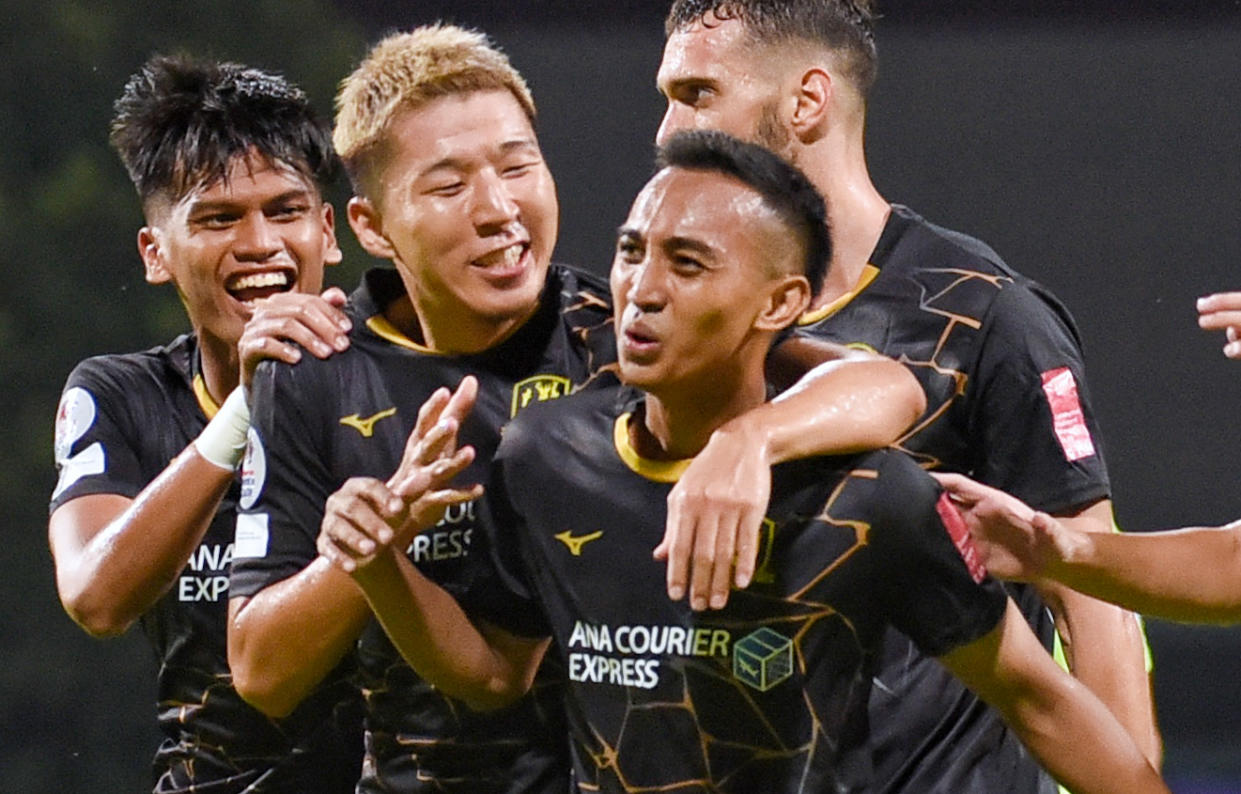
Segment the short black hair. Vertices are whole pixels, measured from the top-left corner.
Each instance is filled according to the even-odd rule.
[[[667,36],[702,20],[709,14],[721,20],[736,19],[742,23],[753,40],[760,43],[775,44],[798,40],[816,42],[842,57],[841,68],[863,97],[867,95],[877,76],[877,56],[874,37],[874,0],[674,0],[665,21],[665,29]]]
[[[760,194],[764,202],[796,235],[803,248],[803,272],[815,296],[820,291],[831,256],[831,242],[825,202],[818,190],[800,170],[776,154],[759,145],[748,143],[722,132],[711,130],[693,130],[676,133],[657,151],[656,164],[658,169],[673,168],[715,172],[736,178]]]
[[[313,182],[321,193],[338,172],[329,129],[316,115],[304,92],[281,75],[229,62],[199,61],[185,55],[155,55],[129,79],[120,98],[115,103],[109,141],[119,155],[145,207],[152,198],[163,193],[176,202],[196,188],[225,178],[232,160],[253,150],[269,161],[293,167]]]

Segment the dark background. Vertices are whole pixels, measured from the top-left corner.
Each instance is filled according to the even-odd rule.
[[[105,144],[110,105],[127,77],[152,51],[182,49],[281,70],[304,86],[326,114],[336,85],[382,31],[440,19],[475,25],[491,33],[530,81],[540,106],[541,139],[560,186],[563,228],[557,258],[603,271],[609,262],[613,232],[649,171],[650,144],[663,107],[652,83],[662,48],[662,0],[604,4],[584,0],[427,2],[243,0],[24,3],[0,0],[0,142],[0,256],[5,267],[0,300],[0,449],[7,465],[0,486],[4,542],[0,552],[0,790],[18,792],[135,792],[147,789],[147,766],[154,743],[154,663],[139,631],[105,643],[86,638],[58,608],[45,536],[47,496],[52,489],[51,427],[60,386],[74,362],[90,354],[140,349],[168,340],[186,326],[174,293],[145,285],[133,242],[142,217],[124,172]],[[1236,2],[937,2],[887,2],[878,34],[882,69],[870,112],[869,154],[880,191],[937,222],[986,239],[1015,267],[1054,290],[1076,314],[1085,342],[1092,396],[1102,421],[1120,525],[1132,531],[1229,520],[1241,514],[1233,463],[1241,444],[1241,364],[1220,356],[1221,339],[1196,330],[1194,298],[1222,288],[1241,289],[1241,152],[1241,6]],[[1241,630],[1150,624],[1169,777],[1178,791],[1241,791],[1241,689],[1231,663],[1241,654]],[[348,288],[367,263],[341,222],[347,262],[328,277]]]

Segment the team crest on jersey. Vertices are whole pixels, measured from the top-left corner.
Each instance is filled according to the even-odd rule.
[[[241,492],[239,503],[240,509],[251,509],[258,500],[265,484],[266,474],[266,462],[265,451],[260,437],[257,431],[252,427],[247,431],[247,445],[240,472],[241,484]]]
[[[735,678],[750,687],[761,692],[767,691],[790,677],[793,670],[793,640],[767,627],[762,627],[737,641],[733,648],[733,673]]]
[[[568,395],[571,390],[571,382],[568,378],[557,375],[543,374],[530,377],[517,383],[514,387],[512,394],[511,417],[516,415],[520,410],[533,402],[540,402],[552,400]]]

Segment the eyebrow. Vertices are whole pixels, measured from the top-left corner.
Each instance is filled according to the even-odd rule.
[[[237,208],[242,202],[237,201],[221,199],[217,200],[196,200],[191,202],[188,207],[188,214],[193,215],[205,212]],[[303,198],[313,200],[314,196],[312,191],[307,188],[292,188],[262,203],[264,207]]]

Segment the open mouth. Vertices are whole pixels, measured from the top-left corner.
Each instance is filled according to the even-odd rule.
[[[226,291],[236,300],[246,303],[266,298],[278,293],[289,291],[293,285],[293,274],[286,270],[269,271],[241,274],[229,278],[225,285]]]
[[[498,278],[507,278],[518,275],[524,271],[526,255],[529,250],[529,243],[519,242],[491,252],[470,262],[474,266],[483,269],[489,277]]]

